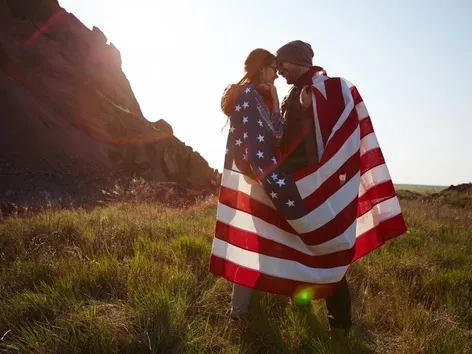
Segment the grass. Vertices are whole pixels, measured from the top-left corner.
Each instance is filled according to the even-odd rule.
[[[397,190],[406,190],[419,193],[426,194],[438,193],[447,188],[447,186],[422,185],[412,184],[395,184],[396,191]]]
[[[408,234],[397,239],[354,264],[348,274],[353,301],[354,330],[345,341],[332,341],[327,334],[324,301],[313,302],[311,313],[288,306],[286,298],[258,293],[253,300],[250,320],[243,323],[232,323],[229,318],[231,284],[208,273],[208,266],[215,216],[215,202],[210,200],[186,209],[168,208],[153,204],[121,203],[88,211],[46,211],[27,218],[9,218],[0,225],[0,353],[382,353],[466,353],[472,350],[472,216],[471,210],[453,208],[442,204],[426,205],[417,201],[402,201],[403,208],[409,228]]]

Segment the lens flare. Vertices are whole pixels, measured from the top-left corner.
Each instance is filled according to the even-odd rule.
[[[295,293],[293,299],[294,299],[294,303],[298,306],[305,306],[309,304],[314,298],[314,288],[312,287],[308,287],[299,290]]]

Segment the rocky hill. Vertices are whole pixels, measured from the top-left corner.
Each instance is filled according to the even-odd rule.
[[[96,186],[135,176],[148,181],[175,182],[200,191],[213,185],[217,174],[200,155],[175,137],[171,126],[162,120],[152,124],[143,115],[129,83],[121,68],[121,54],[98,28],[88,29],[73,15],[61,8],[56,0],[0,0],[0,202],[39,197],[38,193],[46,192],[49,196],[58,197],[68,194],[84,195]]]

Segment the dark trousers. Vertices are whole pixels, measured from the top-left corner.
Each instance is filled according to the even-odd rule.
[[[346,277],[344,277],[339,284],[336,289],[333,295],[326,298],[325,300],[328,313],[328,319],[330,326],[339,329],[348,329],[352,326],[351,313],[351,299]]]

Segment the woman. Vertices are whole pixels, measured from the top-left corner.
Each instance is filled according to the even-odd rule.
[[[280,112],[279,102],[274,84],[277,74],[275,56],[266,50],[262,49],[255,49],[249,55],[244,64],[244,76],[237,84],[229,85],[224,92],[221,102],[221,108],[227,117],[230,128],[226,150],[224,179],[233,172],[259,182],[262,186],[267,197],[271,199],[274,206],[280,214],[289,219],[296,219],[304,212],[303,201],[292,178],[284,173],[278,165],[279,155],[277,147],[282,136],[284,120]],[[223,244],[227,242],[231,243],[230,237],[235,236],[227,234],[227,227],[221,219],[219,215],[217,224],[210,268],[212,272],[233,282],[232,305],[231,317],[239,318],[247,314],[252,288],[238,284],[245,283],[249,286],[255,286],[257,282],[248,284],[248,279],[240,274],[230,274],[229,267],[221,254],[225,252]],[[222,184],[223,193],[220,191],[220,204],[228,206],[240,203],[241,195],[234,193]],[[287,207],[287,200],[302,206],[297,208]]]
[[[252,51],[248,56],[244,64],[244,77],[236,84],[232,84],[227,87],[224,92],[221,101],[221,108],[223,112],[228,118],[228,123],[234,111],[234,103],[236,98],[241,94],[242,90],[245,85],[251,84],[263,100],[270,115],[267,119],[273,138],[273,143],[277,145],[282,136],[283,130],[283,125],[285,121],[280,112],[280,107],[276,89],[273,82],[278,78],[275,57],[272,53],[264,49],[259,48]]]

